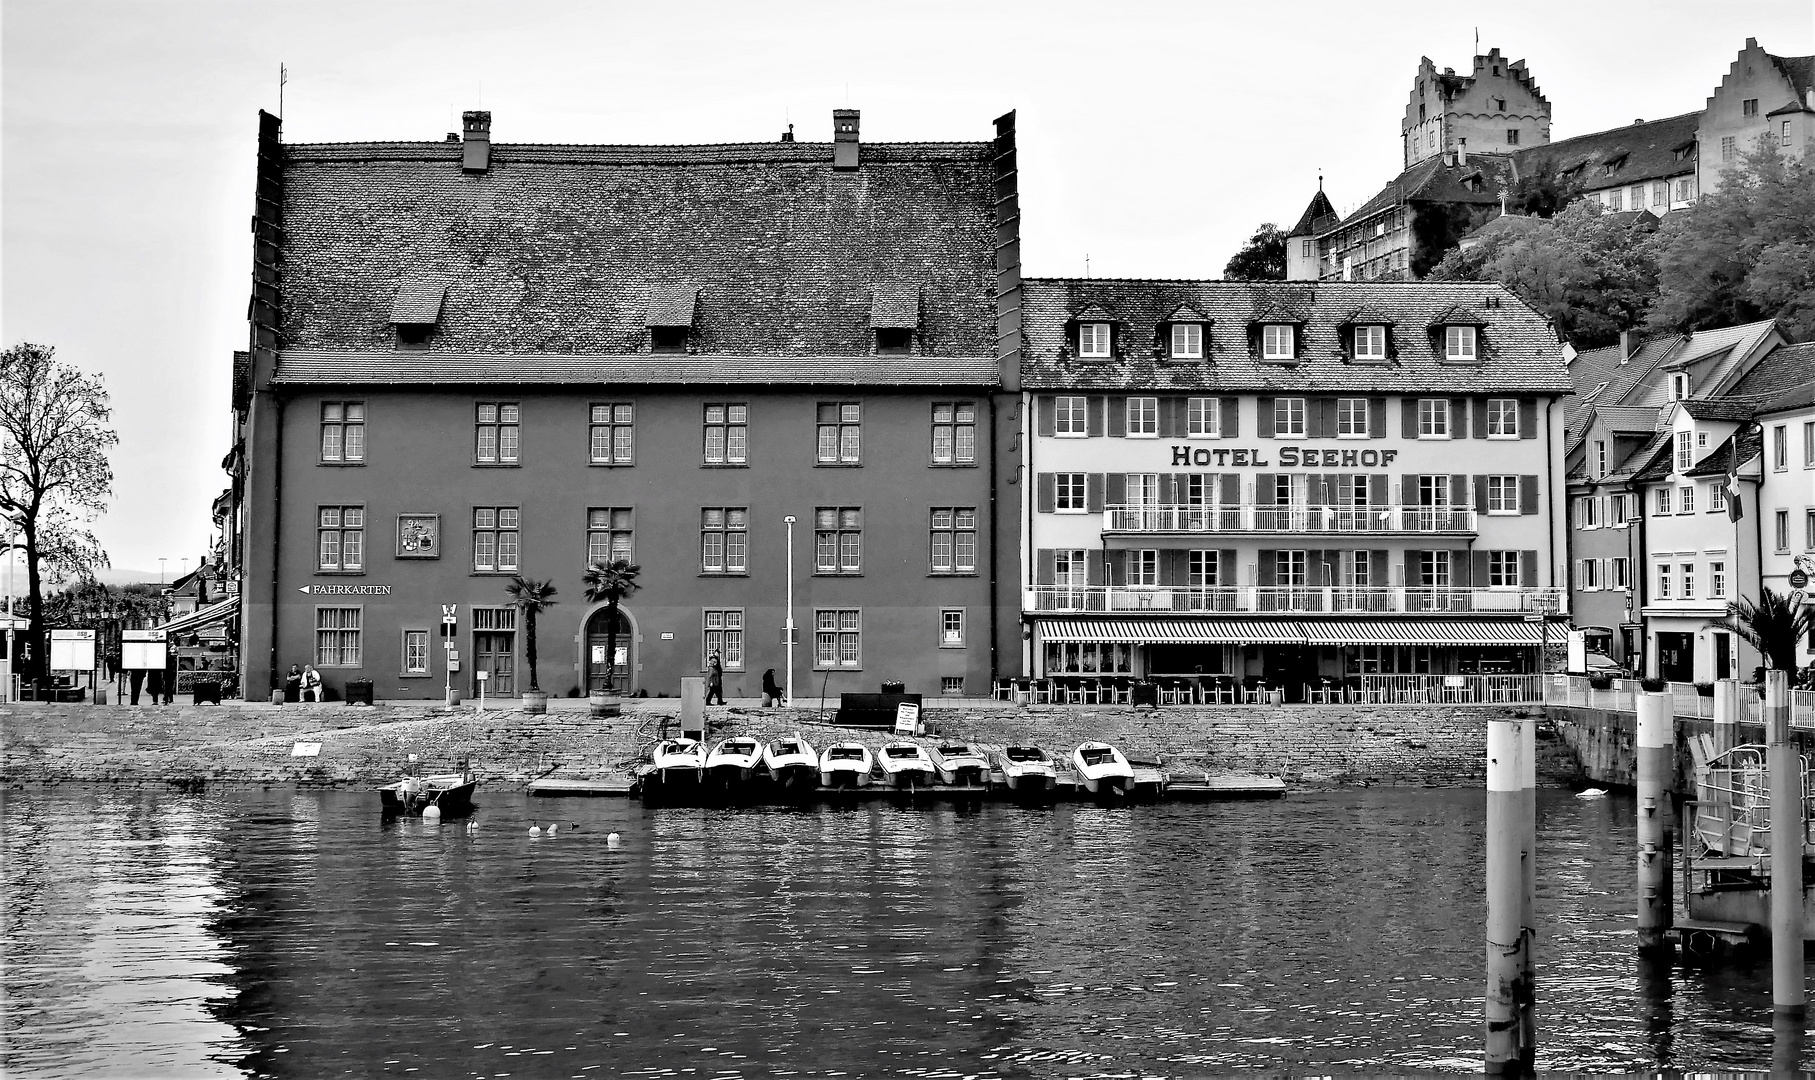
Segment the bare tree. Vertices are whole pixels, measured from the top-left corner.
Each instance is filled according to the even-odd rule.
[[[107,564],[106,555],[77,518],[90,520],[105,509],[113,477],[107,453],[119,440],[108,424],[112,410],[101,380],[56,361],[52,347],[22,343],[0,353],[0,514],[23,535],[26,558],[30,628],[28,640],[39,642],[27,675],[42,671],[46,658],[42,647],[44,622],[43,571],[48,566],[61,577]]]

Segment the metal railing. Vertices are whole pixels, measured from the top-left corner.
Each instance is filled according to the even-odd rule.
[[[1244,504],[1193,507],[1185,506],[1110,506],[1103,511],[1105,533],[1177,534],[1258,533],[1468,534],[1477,532],[1476,510],[1448,507],[1364,506],[1288,506]]]
[[[1543,699],[1542,676],[1534,674],[1448,675],[1422,674],[1360,675],[1360,701],[1366,703],[1536,703]]]
[[[1328,613],[1537,614],[1547,600],[1562,604],[1567,591],[1555,588],[1495,588],[1409,587],[1393,588],[1269,586],[1228,587],[1142,586],[1067,586],[1045,585],[1024,589],[1023,610],[1037,612],[1299,613]]]
[[[1587,676],[1555,674],[1545,677],[1544,703],[1628,712],[1636,712],[1635,695],[1643,690],[1640,681],[1631,679],[1613,679],[1606,688],[1595,688]],[[1680,718],[1712,719],[1714,715],[1714,699],[1712,695],[1703,695],[1695,683],[1671,682],[1666,685],[1673,698],[1673,714]],[[1794,690],[1790,693],[1791,726],[1815,730],[1815,690]],[[1763,706],[1758,690],[1754,685],[1741,683],[1739,689],[1740,723],[1763,724]]]

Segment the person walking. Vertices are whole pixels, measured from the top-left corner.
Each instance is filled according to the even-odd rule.
[[[783,691],[776,680],[774,668],[770,668],[765,671],[762,678],[762,706],[766,708],[783,704]]]
[[[705,705],[713,705],[715,696],[719,705],[726,704],[723,692],[723,667],[719,653],[713,651],[709,658],[707,674]]]

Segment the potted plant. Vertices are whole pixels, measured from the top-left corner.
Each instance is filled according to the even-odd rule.
[[[607,632],[605,687],[601,690],[593,690],[589,696],[589,709],[593,716],[613,716],[619,713],[621,705],[613,683],[615,676],[618,608],[621,601],[639,589],[636,579],[640,572],[640,566],[618,557],[607,562],[590,564],[582,576],[586,586],[585,597],[590,603],[605,602]]]
[[[1589,674],[1588,681],[1591,688],[1597,690],[1611,690],[1613,686],[1613,676],[1611,672],[1600,671]]]
[[[1693,684],[1700,697],[1713,697],[1715,690],[1714,682],[1697,682]]]
[[[1815,630],[1815,605],[1793,603],[1790,596],[1765,587],[1761,589],[1760,600],[1755,604],[1742,596],[1728,602],[1726,617],[1708,622],[1705,627],[1729,631],[1759,651],[1766,667],[1788,671],[1794,680],[1798,642],[1809,637]]]
[[[1646,676],[1640,680],[1642,691],[1653,693],[1664,692],[1669,689],[1669,682],[1663,678]]]
[[[537,616],[556,604],[556,589],[550,580],[528,579],[519,574],[513,577],[505,586],[513,607],[521,612],[524,632],[524,654],[528,671],[527,686],[522,695],[521,708],[527,714],[541,714],[547,712],[547,694],[540,690],[537,673]]]

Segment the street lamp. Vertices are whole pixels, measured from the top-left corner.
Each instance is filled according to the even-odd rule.
[[[786,583],[787,603],[785,627],[786,647],[786,659],[785,706],[792,709],[793,703],[794,648],[796,634],[793,599],[793,528],[797,517],[788,514],[784,519],[787,531],[786,550]]]

